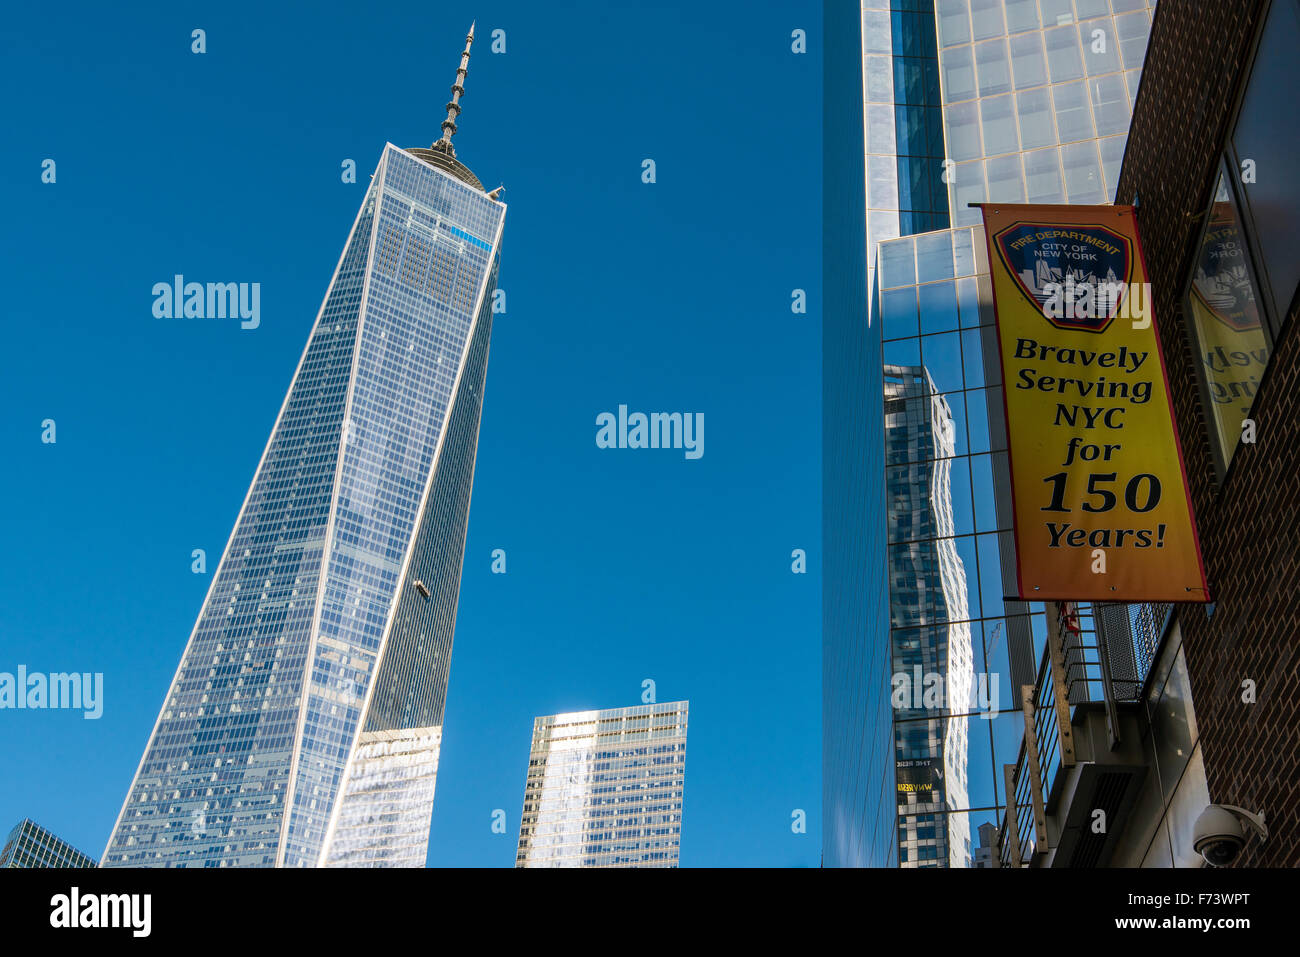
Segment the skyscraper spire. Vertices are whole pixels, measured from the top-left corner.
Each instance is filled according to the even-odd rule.
[[[446,105],[447,116],[441,125],[442,135],[428,147],[409,147],[406,152],[431,165],[446,172],[476,189],[483,190],[483,186],[474,173],[456,158],[456,152],[451,141],[457,130],[457,118],[461,111],[460,99],[465,92],[464,82],[468,71],[468,65],[475,27],[475,23],[471,23],[459,66],[451,88],[452,98]]]
[[[447,116],[441,125],[442,136],[433,144],[432,148],[443,151],[454,157],[456,153],[450,139],[457,131],[456,119],[462,110],[458,100],[465,93],[464,81],[467,74],[470,52],[474,36],[475,21],[471,23],[466,39],[466,43],[456,75],[456,79],[451,87],[452,95],[451,100],[446,104]]]

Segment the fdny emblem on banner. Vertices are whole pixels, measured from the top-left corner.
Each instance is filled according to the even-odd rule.
[[[1126,237],[1107,227],[1094,225],[1057,225],[1048,223],[1018,222],[998,232],[994,238],[994,244],[1008,272],[1031,303],[1057,328],[1099,333],[1104,331],[1119,312],[1127,294],[1132,261],[1131,243]]]

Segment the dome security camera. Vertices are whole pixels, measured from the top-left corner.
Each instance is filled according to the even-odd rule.
[[[1218,867],[1226,866],[1235,861],[1245,844],[1247,830],[1254,832],[1262,840],[1266,839],[1268,834],[1262,813],[1256,815],[1238,806],[1211,804],[1200,814],[1195,823],[1193,837],[1193,849],[1202,856],[1207,865]]]

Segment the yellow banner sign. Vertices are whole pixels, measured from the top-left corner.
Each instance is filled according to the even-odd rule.
[[[1209,598],[1153,309],[1150,287],[1132,206],[983,205],[992,280],[1009,444],[1019,597],[1030,600],[1147,601],[1205,601]]]

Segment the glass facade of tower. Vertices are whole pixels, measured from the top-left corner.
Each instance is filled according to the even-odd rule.
[[[96,862],[29,819],[23,819],[9,834],[0,852],[0,868],[92,868],[96,866]]]
[[[880,335],[884,433],[872,460],[885,474],[890,630],[888,676],[892,683],[894,833],[887,839],[859,823],[866,850],[855,858],[828,855],[828,861],[930,866],[971,866],[971,838],[983,824],[996,824],[1005,799],[999,767],[1016,760],[1023,725],[1016,689],[1033,681],[1046,630],[1042,606],[1002,600],[1010,590],[1002,575],[1011,518],[995,489],[1007,489],[996,356],[986,363],[993,318],[979,211],[966,204],[979,201],[1101,203],[1113,199],[1154,5],[1144,0],[861,0],[870,318],[865,325],[868,341]],[[924,217],[889,210],[919,210],[922,192],[901,187],[902,170],[922,170],[945,184],[929,201],[947,217],[927,228]],[[875,430],[832,418],[827,411],[827,448],[850,428],[846,442],[874,441]],[[898,128],[923,129],[935,113],[941,116],[943,148],[937,155],[920,136],[899,137]],[[865,525],[881,518],[845,514],[847,521],[864,520],[859,536],[870,556],[876,534]],[[875,781],[859,783],[859,805],[880,807]],[[864,703],[879,689],[875,676],[862,677]],[[932,56],[938,76],[938,98],[928,80]],[[877,346],[870,341],[859,353],[872,356]],[[926,42],[927,12],[935,43]],[[875,376],[858,373],[869,388]],[[879,644],[859,638],[865,650]]]
[[[865,0],[862,4],[862,64],[865,126],[868,259],[868,290],[872,288],[875,243],[898,236],[946,228],[949,224],[948,197],[944,174],[944,140],[934,0]]]
[[[214,580],[106,850],[104,866],[312,866],[323,863],[423,864],[428,832],[491,317],[504,206],[462,179],[389,144],[378,165]]]
[[[536,718],[534,728],[517,853],[516,867],[676,867],[679,859],[683,802],[688,702],[676,702],[598,711],[577,712]]]
[[[938,37],[947,157],[954,162],[949,185],[953,226],[980,223],[980,211],[966,206],[970,202],[1098,204],[1113,201],[1133,103],[1138,87],[1154,3],[1147,0],[937,0]]]
[[[901,238],[880,244],[877,298],[883,335],[885,444],[895,758],[898,864],[903,867],[974,866],[972,839],[983,824],[997,825],[1004,800],[1001,765],[1015,762],[1024,725],[1016,690],[1023,681],[1032,682],[1047,630],[1042,607],[1003,601],[1002,540],[1010,527],[994,489],[1006,487],[999,475],[1006,442],[989,418],[989,399],[1000,409],[998,356],[987,352],[994,318],[982,229],[977,226]]]
[[[822,699],[822,787],[823,861],[826,866],[888,866],[895,861],[894,755],[889,694],[890,659],[888,590],[886,577],[884,513],[883,428],[879,319],[869,325],[866,206],[851,199],[861,195],[865,179],[864,108],[861,85],[863,18],[856,0],[833,0],[825,5],[823,164],[823,354]]]

